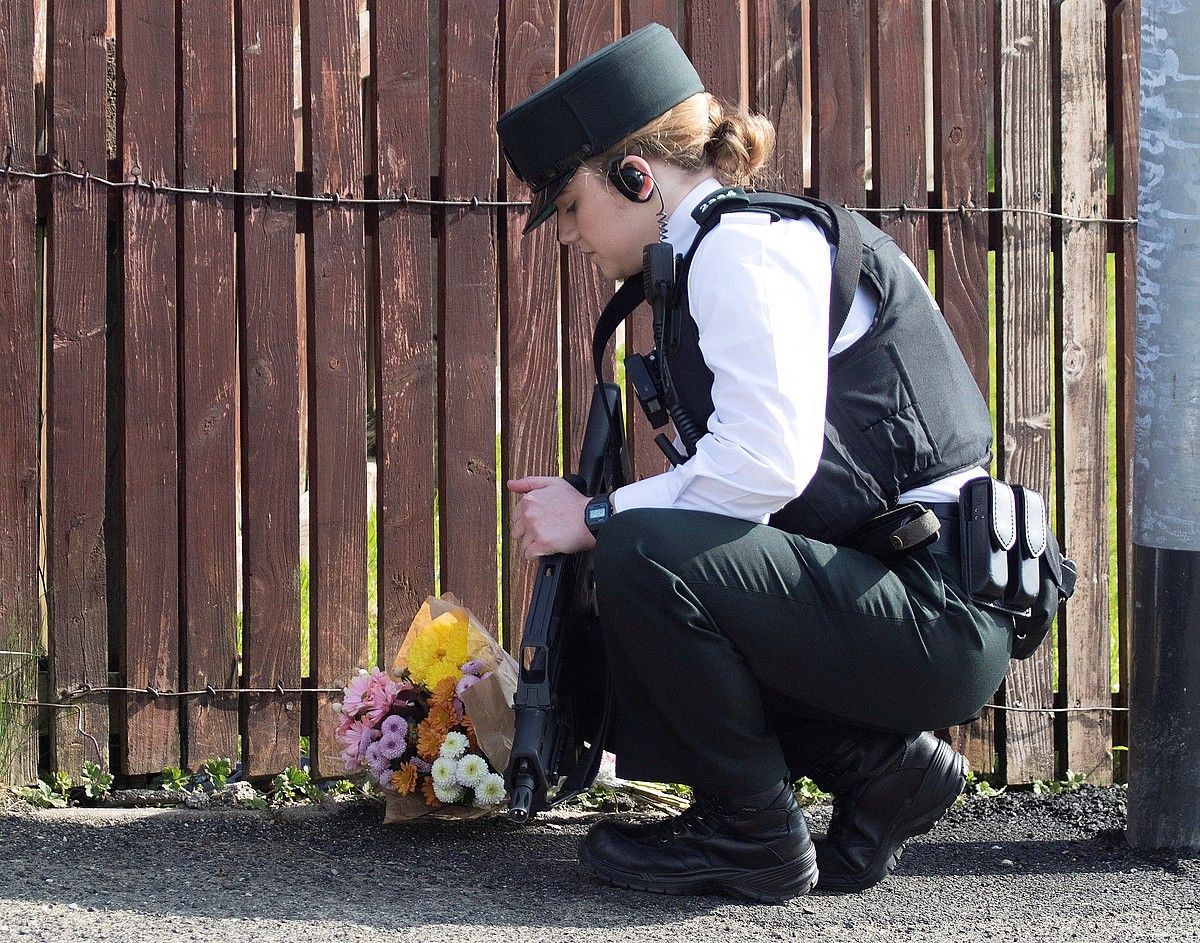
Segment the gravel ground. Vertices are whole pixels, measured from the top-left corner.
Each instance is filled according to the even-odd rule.
[[[328,940],[496,941],[861,940],[1200,940],[1200,859],[1137,855],[1125,844],[1125,790],[1084,788],[1075,793],[1044,797],[1025,792],[971,800],[949,814],[930,834],[911,842],[895,875],[861,895],[812,895],[778,906],[745,905],[715,897],[672,898],[609,888],[578,871],[574,846],[595,815],[576,811],[556,812],[521,830],[499,819],[475,823],[430,823],[382,828],[380,803],[360,800],[266,812],[235,810],[61,810],[0,813],[0,941],[162,941],[212,939],[275,941]],[[823,828],[829,809],[811,809],[814,828]]]

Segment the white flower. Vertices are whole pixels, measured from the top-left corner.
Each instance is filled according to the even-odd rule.
[[[434,786],[434,792],[437,799],[442,802],[448,804],[459,802],[464,797],[464,791],[462,787],[452,783],[443,787],[435,781]]]
[[[431,776],[435,786],[447,787],[455,785],[456,761],[442,755],[431,766]]]
[[[468,740],[466,736],[460,732],[456,731],[450,731],[446,736],[442,744],[438,756],[447,758],[451,760],[456,760],[463,756],[468,747]]]
[[[476,787],[481,779],[488,774],[488,768],[485,760],[480,756],[473,754],[468,754],[457,760],[455,779],[461,785],[469,787]]]
[[[503,802],[506,796],[504,778],[500,774],[491,773],[484,776],[475,788],[475,805],[480,807],[495,805]]]

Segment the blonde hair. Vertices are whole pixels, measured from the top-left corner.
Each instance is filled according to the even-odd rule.
[[[774,147],[775,129],[767,118],[761,115],[742,112],[727,114],[718,100],[707,92],[701,92],[686,99],[617,144],[597,160],[601,167],[614,155],[632,154],[647,158],[657,158],[690,171],[710,170],[725,186],[751,186],[758,178]]]

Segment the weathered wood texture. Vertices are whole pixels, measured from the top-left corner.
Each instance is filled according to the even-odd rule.
[[[500,326],[501,372],[501,464],[505,480],[530,475],[556,475],[559,467],[558,410],[559,255],[554,221],[547,222],[527,236],[522,235],[528,212],[510,208],[504,217],[505,247]],[[556,5],[552,0],[525,0],[507,3],[504,30],[505,85],[500,110],[516,104],[553,79],[558,69],[559,27]],[[504,540],[504,643],[514,655],[518,651],[533,585],[533,564],[524,558],[514,540]],[[504,163],[504,191],[507,201],[529,200],[531,194]],[[516,496],[502,486],[503,533],[508,535]]]
[[[51,694],[107,680],[110,635],[118,685],[157,689],[341,687],[358,667],[390,661],[416,608],[438,579],[493,627],[502,605],[508,646],[519,643],[532,574],[507,536],[514,502],[497,487],[497,421],[504,478],[573,469],[592,389],[590,332],[613,283],[557,245],[554,221],[523,238],[521,209],[301,205],[272,198],[182,198],[55,180],[40,185],[47,219],[47,534]],[[497,161],[495,116],[616,36],[656,20],[675,30],[717,96],[770,116],[778,143],[763,184],[856,205],[1053,207],[1059,189],[1063,208],[1089,217],[1104,212],[1102,103],[1107,92],[1116,165],[1112,215],[1136,214],[1138,3],[1108,0],[1102,13],[1080,4],[921,4],[912,0],[509,0],[429,4],[372,0],[365,21],[355,0],[220,0],[218,17],[189,0],[165,19],[145,0],[51,5],[47,163],[104,173],[104,35],[118,31],[120,177],[291,192],[525,199],[529,193]],[[1062,629],[1060,701],[1068,707],[1106,701],[1103,262],[1105,239],[1117,255],[1119,504],[1127,506],[1135,227],[1068,224],[1010,212],[883,220],[919,266],[933,248],[938,298],[982,390],[989,392],[989,238],[997,256],[999,463],[1005,476],[1048,493],[1057,453],[1059,530],[1086,573]],[[84,737],[71,710],[46,711],[50,762],[72,773],[116,735],[118,767],[135,775],[238,750],[249,775],[268,775],[296,762],[302,732],[321,775],[341,772],[329,698],[270,693],[157,699],[140,694],[82,698]],[[24,634],[0,648],[37,654],[37,268],[34,185],[16,177],[4,181],[0,288],[5,376],[3,447],[18,458],[0,491],[5,534],[0,612]],[[976,770],[1028,782],[1076,768],[1107,777],[1107,716],[985,712],[981,722],[950,732]],[[0,112],[13,166],[35,167],[37,37],[27,3],[0,15]],[[368,634],[365,416],[369,382],[377,409],[379,634]],[[299,481],[305,460],[311,479],[311,676],[301,675]],[[1055,706],[1050,648],[1013,668],[998,701],[1029,709]],[[627,402],[636,475],[645,477],[666,466],[634,401]],[[241,483],[243,628],[237,649],[233,515]],[[34,694],[32,660],[3,655],[7,694]],[[643,307],[623,332],[627,352],[651,349],[650,313]],[[927,191],[923,100],[933,94],[934,188]],[[123,234],[110,276],[104,272],[105,205]],[[115,392],[107,416],[123,462],[105,478],[105,390]],[[19,742],[29,778],[39,745],[31,733]],[[1052,376],[1058,374],[1057,447],[1051,437]],[[1128,679],[1128,631],[1121,620],[1121,683]],[[1121,573],[1127,572],[1128,526],[1120,515]],[[997,154],[997,192],[989,194],[988,151]],[[500,560],[489,541],[502,509]],[[302,95],[293,109],[293,51]]]
[[[686,0],[687,19],[686,48],[708,91],[730,110],[746,106],[748,102],[748,0]]]
[[[812,178],[816,197],[859,207],[865,203],[865,77],[866,23],[865,0],[813,0],[813,122],[812,137],[813,167]]]
[[[106,455],[106,221],[109,200],[103,190],[60,180],[52,189],[48,236],[47,330],[50,336],[49,443],[49,616],[50,690],[56,698],[85,685],[100,686],[107,684],[109,651],[106,549],[104,538]],[[55,92],[48,120],[48,155],[52,166],[105,175],[106,3],[102,0],[54,5],[49,29],[49,76]],[[50,728],[55,767],[75,771],[87,760],[109,766],[109,706],[107,694],[92,694],[77,701],[82,712],[54,711]],[[82,727],[96,742],[78,732]]]
[[[983,207],[988,205],[988,137],[993,124],[994,13],[990,4],[934,4],[933,17],[933,96],[935,192],[943,207]],[[988,272],[989,226],[986,214],[975,214],[941,219],[939,230],[940,250],[936,267],[937,300],[984,397],[989,396],[989,287]],[[951,740],[979,773],[993,773],[995,766],[995,711],[987,707],[977,722],[951,729]]]
[[[243,628],[241,687],[299,687],[301,672],[299,578],[299,384],[295,234],[296,205],[257,197],[240,201],[236,308],[239,321]],[[295,187],[292,99],[292,38],[294,27],[292,0],[241,0],[236,28],[238,163],[246,192],[290,191]],[[243,694],[243,758],[250,775],[264,775],[297,763],[301,710],[297,695]]]
[[[591,353],[592,330],[606,301],[614,291],[616,285],[574,247],[568,245],[563,251],[562,345],[564,414],[563,418],[564,472],[575,472],[578,462],[579,452],[596,378]],[[564,65],[573,64],[620,36],[619,7],[613,0],[569,0],[566,9],[565,32],[561,38]],[[611,380],[613,376],[611,355],[604,359],[604,380]],[[555,227],[557,222],[551,219],[544,226]]]
[[[1051,227],[1048,218],[1007,212],[1002,223],[1003,243],[998,256],[998,354],[1003,362],[998,371],[1001,441],[999,474],[1006,480],[1051,495],[1052,443],[1051,435],[1050,278]],[[1041,3],[1002,4],[999,13],[999,159],[998,188],[1003,205],[1046,210],[1051,208],[1050,148],[1051,56],[1049,8]],[[1014,783],[1051,778],[1054,773],[1053,719],[1041,713],[1011,712],[1006,715],[1007,774]],[[1012,663],[1006,687],[1008,705],[1026,708],[1053,708],[1052,655],[1048,644],[1027,660]]]
[[[873,4],[871,22],[871,75],[873,95],[873,195],[883,207],[926,207],[928,202],[925,113],[925,36],[923,0],[887,0]],[[880,227],[893,238],[921,273],[927,273],[929,242],[928,215],[921,213],[884,215]]]
[[[33,180],[0,176],[0,327],[0,454],[4,455],[0,484],[0,632],[0,701],[37,701],[37,655],[40,649],[40,615],[38,573],[39,434],[40,405],[39,353],[41,322],[35,294],[36,198]],[[31,4],[7,4],[0,16],[0,160],[15,167],[33,167],[36,134],[33,73],[34,25]],[[0,722],[6,728],[0,738],[0,781],[30,783],[37,774],[36,708],[0,703]]]
[[[1060,657],[1068,708],[1110,704],[1109,544],[1108,515],[1095,512],[1108,506],[1108,470],[1106,232],[1096,225],[1064,221],[1056,247],[1058,380],[1062,407],[1057,423],[1062,435],[1059,530],[1067,554],[1079,564],[1079,581],[1059,626]],[[1107,213],[1106,81],[1104,65],[1105,10],[1092,0],[1065,0],[1054,9],[1059,20],[1061,194],[1062,212],[1069,216],[1096,217]],[[1100,783],[1112,781],[1111,714],[1107,712],[1079,712],[1068,715],[1066,767]]]
[[[413,616],[434,586],[434,438],[435,320],[430,207],[380,208],[377,226],[378,259],[378,312],[375,349],[379,645],[384,664],[389,665]],[[429,10],[427,2],[375,2],[373,9],[372,51],[378,187],[380,196],[429,198],[432,160],[429,147],[431,115],[428,36]]]
[[[361,208],[313,204],[307,258],[310,525],[311,541],[310,665],[316,688],[345,687],[358,668],[375,662],[368,643],[366,576],[366,417],[365,358],[366,342],[364,212]],[[361,196],[364,182],[359,63],[358,0],[305,0],[302,4],[305,160],[315,195]],[[312,741],[312,763],[322,776],[341,772],[340,746],[330,722],[333,696],[322,694],[315,699],[317,734]]]
[[[176,691],[179,680],[179,564],[177,312],[177,213],[174,203],[144,189],[129,189],[124,196],[124,412],[123,439],[126,618],[119,664],[129,687]],[[122,177],[155,184],[176,179],[176,23],[149,0],[130,0],[119,7],[117,25],[118,76]],[[153,773],[180,762],[179,700],[145,694],[118,701],[125,706],[124,771],[131,774]]]
[[[181,535],[183,623],[183,682],[188,690],[237,686],[236,486],[235,447],[237,432],[237,324],[234,289],[233,201],[228,198],[183,201],[180,205],[180,340],[183,531]],[[186,187],[232,189],[234,160],[233,69],[214,66],[233,61],[233,0],[181,0],[180,179]],[[186,704],[186,761],[238,755],[238,696],[226,694],[188,700]]]
[[[754,5],[755,21],[752,36],[756,53],[753,69],[750,108],[770,119],[776,130],[775,151],[764,174],[764,183],[768,188],[803,194],[807,178],[811,113],[810,81],[808,76],[811,21],[810,0],[768,0]]]
[[[487,628],[495,629],[497,622],[497,554],[493,541],[497,517],[496,447],[496,390],[498,331],[498,233],[495,213],[471,208],[447,207],[443,215],[438,271],[439,445],[441,587],[466,602]],[[447,199],[494,198],[498,176],[498,148],[494,124],[498,106],[497,70],[494,58],[498,40],[498,6],[487,0],[456,0],[443,6],[440,100],[441,186]]]
[[[1128,708],[1131,670],[1132,575],[1133,382],[1137,302],[1136,295],[1137,228],[1127,224],[1109,235],[1115,258],[1116,375],[1108,380],[1116,385],[1116,433],[1117,467],[1116,483],[1118,615],[1119,687],[1117,705]],[[1113,150],[1115,193],[1110,200],[1110,214],[1126,219],[1135,218],[1138,212],[1140,0],[1117,0],[1112,3],[1108,24],[1109,77],[1108,92]],[[1128,714],[1120,711],[1114,715],[1113,743],[1128,746]],[[1121,763],[1121,773],[1127,773],[1127,763]]]

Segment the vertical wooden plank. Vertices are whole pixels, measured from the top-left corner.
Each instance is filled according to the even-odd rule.
[[[129,687],[176,691],[179,678],[179,510],[178,505],[176,203],[146,189],[129,189],[124,195],[124,331],[125,401],[123,454],[125,535],[126,621],[121,664],[125,682]],[[176,19],[149,0],[127,0],[118,7],[118,79],[123,177],[148,183],[173,181],[176,169]],[[179,763],[179,699],[130,694],[123,696],[126,735],[124,773],[151,773]]]
[[[667,469],[666,459],[653,440],[658,431],[650,425],[631,386],[627,384],[625,406],[628,431],[628,447],[632,477],[636,480],[661,473]],[[658,23],[671,29],[678,41],[681,34],[679,3],[675,0],[628,0],[627,32],[632,32],[651,23]],[[625,354],[646,354],[654,348],[652,313],[647,305],[643,304],[625,321]]]
[[[826,200],[862,207],[865,200],[865,15],[864,0],[813,0],[813,169],[812,178],[816,195]]]
[[[707,89],[728,109],[744,108],[748,102],[748,26],[747,0],[686,0],[687,31],[687,51]]]
[[[0,601],[0,678],[0,701],[36,700],[40,612],[38,588],[39,412],[40,408],[39,360],[40,313],[35,310],[36,198],[33,180],[0,176],[0,360],[0,453],[6,457],[0,479]],[[0,16],[0,164],[22,169],[34,168],[36,126],[33,75],[34,21],[31,3],[7,4]],[[5,728],[0,736],[0,781],[23,784],[32,781],[37,775],[37,708],[0,704],[0,720]]]
[[[593,329],[604,304],[616,289],[613,281],[604,277],[599,268],[568,246],[563,250],[565,278],[563,285],[562,331],[564,414],[564,471],[575,471],[595,380],[591,351]],[[611,0],[570,0],[566,7],[566,15],[562,65],[564,70],[616,39],[619,32],[619,7]],[[604,369],[605,380],[612,380],[612,362],[605,361]]]
[[[526,237],[521,234],[528,215],[523,211],[507,210],[504,291],[501,297],[502,467],[506,478],[534,475],[553,475],[558,473],[558,371],[559,262],[555,221],[547,222]],[[504,77],[502,109],[510,108],[552,80],[558,71],[558,5],[551,0],[509,0],[504,27]],[[505,540],[504,566],[506,644],[514,654],[518,651],[533,582],[533,571],[513,541]],[[530,199],[529,189],[517,179],[505,163],[505,199],[517,201]],[[509,523],[515,503],[513,496],[503,489],[504,534],[510,534]],[[567,442],[567,451],[578,447]]]
[[[1067,707],[1108,705],[1111,695],[1109,596],[1106,234],[1102,225],[1064,221],[1056,251],[1059,306],[1057,316],[1059,365],[1058,378],[1062,406],[1057,424],[1062,436],[1061,515],[1058,523],[1065,550],[1079,565],[1079,580],[1059,627]],[[1064,0],[1054,8],[1060,24],[1061,212],[1071,216],[1100,217],[1107,212],[1106,82],[1104,64],[1105,9],[1093,0]],[[1112,781],[1111,713],[1090,711],[1068,714],[1066,767],[1100,784]]]
[[[296,211],[294,203],[246,198],[240,202],[237,270],[239,329],[242,549],[243,594],[242,675],[243,687],[300,686],[299,574],[299,381],[295,247]],[[295,187],[292,42],[294,25],[292,0],[241,0],[237,10],[235,57],[238,80],[238,163],[247,192],[290,191]],[[248,775],[266,775],[297,762],[301,707],[296,696],[243,694],[243,755]]]
[[[754,6],[755,24],[753,35],[756,54],[753,64],[751,108],[769,118],[776,129],[776,148],[765,176],[766,182],[771,188],[798,194],[804,192],[806,143],[810,130],[805,105],[807,78],[805,71],[806,52],[810,24],[805,15],[809,0],[762,0]]]
[[[60,179],[53,188],[48,235],[49,261],[47,323],[53,341],[50,350],[50,568],[48,576],[49,607],[50,687],[55,697],[86,684],[99,687],[108,682],[107,572],[104,541],[106,434],[106,192],[99,187]],[[54,92],[48,119],[50,164],[105,177],[106,0],[89,0],[69,5],[55,4],[50,32],[49,73]],[[107,694],[93,694],[75,701],[83,711],[82,719],[73,711],[55,711],[51,728],[54,768],[75,773],[85,760],[109,766],[109,710]],[[96,744],[78,732],[79,726],[95,737]]]
[[[934,139],[935,187],[943,207],[988,205],[988,133],[993,124],[994,10],[988,3],[944,4],[934,4],[934,57],[933,80],[935,135]],[[988,219],[984,213],[943,218],[936,281],[938,303],[985,398],[989,396]],[[995,718],[993,709],[985,708],[979,722],[950,729],[952,744],[967,756],[972,769],[983,774],[995,770]]]
[[[497,520],[496,461],[496,398],[498,311],[496,213],[490,210],[452,207],[446,209],[439,263],[440,324],[438,333],[440,394],[439,456],[441,586],[457,595],[493,631],[497,620],[497,556],[492,537]],[[494,58],[498,40],[498,7],[492,0],[447,0],[444,8],[441,88],[441,182],[447,199],[488,198],[496,194],[498,148],[494,124],[498,106],[497,70]]]
[[[183,522],[184,682],[188,690],[237,686],[236,488],[235,463],[237,375],[237,313],[234,295],[234,206],[229,198],[184,200],[180,205],[181,247],[181,425],[183,441]],[[233,0],[180,0],[181,60],[179,171],[183,187],[233,189]],[[186,762],[191,769],[211,758],[238,756],[238,702],[235,694],[186,699]]]
[[[1133,389],[1136,313],[1137,226],[1128,224],[1116,232],[1114,241],[1115,261],[1117,424],[1117,503],[1119,706],[1129,707],[1129,680],[1131,676],[1132,578]],[[1135,218],[1138,213],[1140,0],[1117,0],[1109,20],[1110,54],[1109,96],[1112,106],[1112,131],[1116,193],[1110,211],[1126,219]],[[1120,711],[1114,718],[1114,743],[1128,745],[1128,714]]]
[[[378,223],[379,299],[376,374],[377,541],[380,650],[385,661],[394,655],[414,614],[434,586],[434,334],[435,322],[430,207],[380,208]],[[431,157],[429,151],[430,92],[429,85],[429,4],[423,0],[374,3],[372,32],[379,194],[430,198]]]
[[[366,602],[366,449],[364,232],[363,213],[359,207],[313,204],[308,256],[307,307],[309,342],[309,439],[312,617],[310,639],[314,682],[320,688],[342,688],[359,667],[375,662],[368,645]],[[315,195],[361,196],[363,186],[363,152],[361,128],[357,0],[304,0],[302,5],[305,126],[305,159]],[[321,694],[316,699],[317,736],[312,742],[311,762],[321,775],[337,774],[342,768],[329,705],[337,696]]]
[[[1051,495],[1050,376],[1050,223],[1047,218],[1006,212],[1002,222],[1003,244],[998,257],[998,370],[1002,436],[1000,469],[1003,479]],[[1031,1],[1001,5],[999,27],[999,191],[1004,206],[1050,210],[1050,29],[1048,5]],[[1007,780],[1012,784],[1052,778],[1054,771],[1053,721],[1045,714],[1011,711],[1006,717]],[[1012,662],[1006,683],[1008,704],[1029,709],[1053,707],[1051,652],[1047,644],[1028,660]]]
[[[873,97],[873,173],[876,196],[881,206],[924,207],[928,206],[925,125],[924,0],[881,0],[872,5],[871,25]],[[898,216],[884,214],[881,226],[909,257],[920,272],[927,273],[929,241],[928,217],[923,212]]]

